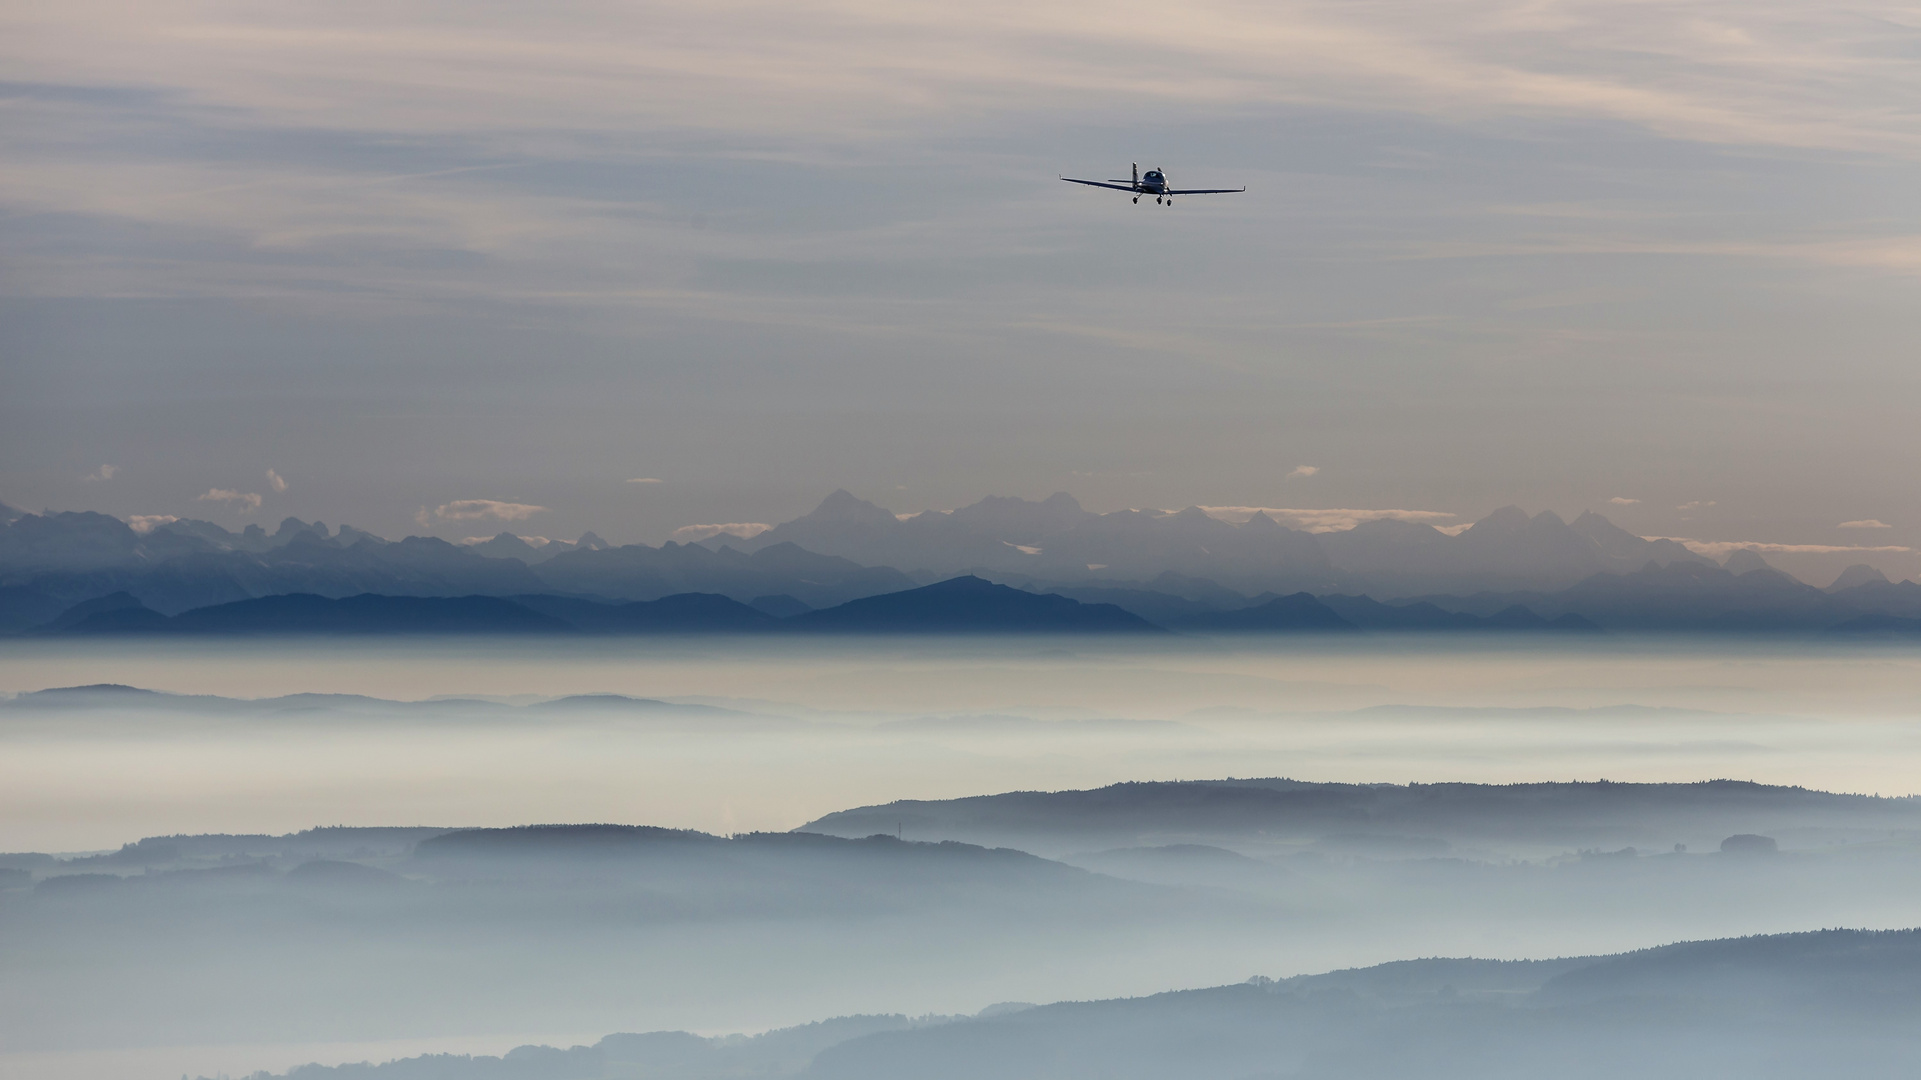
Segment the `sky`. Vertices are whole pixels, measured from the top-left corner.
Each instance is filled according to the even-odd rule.
[[[296,514],[385,534],[578,536],[659,543],[687,524],[784,521],[840,486],[901,512],[1068,490],[1093,510],[1197,505],[1420,509],[1470,520],[1507,503],[1571,516],[1588,507],[1641,534],[1807,547],[1921,548],[1921,423],[1921,4],[1899,3],[1425,0],[1138,3],[610,2],[75,0],[0,8],[0,501],[24,508],[203,517],[234,528]],[[1130,163],[1167,169],[1175,185],[1250,188],[1160,207],[1056,179],[1123,177]],[[1897,549],[1886,568],[1921,572],[1921,555]]]

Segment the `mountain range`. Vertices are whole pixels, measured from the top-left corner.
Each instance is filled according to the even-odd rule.
[[[1092,514],[1064,494],[1037,502],[993,497],[956,511],[900,517],[839,491],[812,512],[748,540],[725,536],[690,544],[612,546],[590,532],[574,543],[534,545],[508,532],[474,545],[416,536],[391,542],[361,530],[287,519],[272,533],[254,525],[236,534],[204,520],[126,521],[93,512],[19,514],[0,526],[0,634],[35,630],[239,632],[245,612],[258,629],[292,629],[295,612],[338,621],[333,632],[373,629],[374,600],[357,600],[366,619],[292,601],[234,609],[225,605],[300,595],[339,601],[354,597],[495,598],[557,622],[526,617],[498,604],[387,605],[396,621],[386,628],[550,631],[715,632],[862,624],[870,632],[885,632],[887,601],[829,616],[823,610],[970,577],[1053,598],[1056,630],[1136,621],[1196,633],[1672,630],[1716,632],[1824,632],[1873,638],[1921,635],[1921,586],[1856,565],[1825,590],[1803,583],[1744,550],[1720,565],[1672,541],[1636,537],[1590,511],[1571,522],[1505,507],[1455,535],[1418,523],[1383,519],[1321,534],[1288,529],[1261,512],[1236,525],[1197,509]],[[922,628],[961,631],[1007,625],[1001,614],[975,626],[966,595],[950,591],[943,616],[918,615]],[[1091,621],[1061,613],[1106,605],[1117,609]],[[163,621],[214,608],[183,623]]]
[[[1038,502],[996,496],[950,512],[929,511],[901,518],[844,490],[833,493],[812,512],[746,540],[719,535],[702,543],[751,551],[783,543],[866,563],[940,575],[990,571],[1052,581],[1145,581],[1166,573],[1204,578],[1241,592],[1356,591],[1386,597],[1445,591],[1565,587],[1595,573],[1634,570],[1649,562],[1714,564],[1675,541],[1643,539],[1589,511],[1570,524],[1548,510],[1531,517],[1514,506],[1498,510],[1455,535],[1425,524],[1385,518],[1319,534],[1288,528],[1258,510],[1238,525],[1193,506],[1175,513],[1139,510],[1094,514],[1063,492]]]
[[[78,604],[32,632],[42,635],[276,635],[500,634],[504,635],[595,634],[976,634],[1060,634],[1161,633],[1162,629],[1118,607],[1029,592],[966,576],[927,586],[850,601],[834,607],[781,617],[717,594],[689,593],[621,604],[554,595],[425,597],[366,594],[337,599],[308,594],[283,594],[208,606],[168,616],[147,607],[125,591]]]

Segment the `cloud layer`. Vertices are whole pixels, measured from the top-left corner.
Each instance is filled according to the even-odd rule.
[[[465,499],[442,504],[433,510],[433,517],[446,521],[496,520],[505,522],[526,520],[539,513],[545,512],[548,508],[537,505],[482,499]]]
[[[242,514],[250,513],[260,508],[264,497],[256,493],[247,493],[229,489],[213,488],[198,496],[196,501],[223,503]]]
[[[1394,520],[1436,525],[1456,519],[1456,514],[1434,511],[1395,509],[1306,509],[1236,506],[1200,506],[1201,511],[1220,520],[1241,523],[1248,521],[1256,514],[1264,514],[1278,523],[1307,532],[1320,533],[1350,529],[1363,522],[1378,520]]]
[[[671,533],[671,540],[682,543],[693,543],[723,535],[746,539],[770,530],[774,526],[764,523],[725,523],[681,526]]]

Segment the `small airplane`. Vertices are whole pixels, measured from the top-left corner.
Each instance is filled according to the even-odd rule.
[[[1133,202],[1138,203],[1141,195],[1152,194],[1157,202],[1171,207],[1173,196],[1220,193],[1237,193],[1247,191],[1245,187],[1238,189],[1176,189],[1169,186],[1163,168],[1150,169],[1144,176],[1135,163],[1132,181],[1114,181],[1108,182],[1060,177],[1063,181],[1092,186],[1127,191],[1133,195]]]

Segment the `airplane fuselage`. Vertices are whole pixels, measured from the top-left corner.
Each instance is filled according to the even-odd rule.
[[[1129,192],[1136,204],[1144,194],[1154,196],[1156,203],[1163,203],[1171,207],[1174,195],[1231,193],[1245,191],[1245,187],[1237,189],[1175,189],[1169,183],[1163,170],[1158,168],[1151,169],[1142,175],[1136,163],[1129,179],[1108,181],[1060,177],[1065,182]]]

